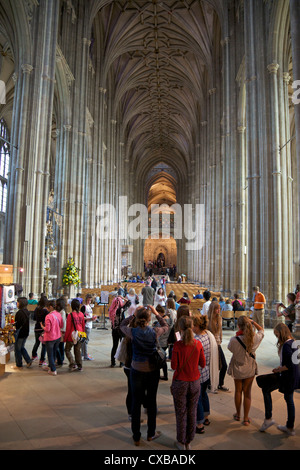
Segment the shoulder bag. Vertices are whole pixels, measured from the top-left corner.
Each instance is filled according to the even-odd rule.
[[[74,328],[74,331],[72,331],[71,336],[72,336],[73,344],[75,345],[78,343],[85,343],[87,339],[87,336],[85,332],[79,331],[76,328],[74,318],[71,311],[71,316]]]

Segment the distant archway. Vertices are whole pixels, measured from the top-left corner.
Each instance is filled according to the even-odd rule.
[[[157,239],[149,238],[145,241],[144,256],[144,260],[146,268],[151,269],[155,273],[159,273],[163,272],[165,273],[168,268],[172,268],[177,265],[177,247],[176,240],[172,237],[168,238],[170,239],[162,238]],[[163,261],[159,264],[159,260]]]

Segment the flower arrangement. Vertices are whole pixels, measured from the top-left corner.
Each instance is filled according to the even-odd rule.
[[[68,286],[75,285],[75,286],[79,285],[81,281],[79,277],[79,268],[76,267],[73,258],[69,258],[66,265],[63,269],[63,273],[62,282],[64,286]]]

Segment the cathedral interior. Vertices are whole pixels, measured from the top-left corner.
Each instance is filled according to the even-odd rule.
[[[299,2],[284,0],[38,0],[0,0],[0,79],[5,91],[0,108],[1,139],[0,242],[2,264],[13,266],[15,282],[21,284],[25,295],[32,291],[37,295],[45,290],[45,266],[49,267],[54,293],[62,290],[61,271],[70,257],[80,269],[81,287],[95,288],[118,282],[122,276],[122,254],[130,247],[130,272],[143,274],[146,264],[161,255],[165,265],[177,265],[177,273],[184,273],[189,281],[228,295],[238,292],[245,299],[252,293],[252,286],[259,285],[266,297],[269,309],[293,290],[300,278],[299,197],[300,107],[297,92],[300,64]],[[133,218],[135,204],[148,208],[146,226],[151,222],[150,208],[153,204],[169,206],[171,237],[164,237],[164,224],[161,217],[155,241],[142,228],[143,236],[131,238],[126,225]],[[192,207],[191,217],[183,217],[184,226],[194,223],[201,228],[201,236],[195,230],[194,250],[187,249],[187,239],[174,234],[174,217],[186,206]],[[99,227],[104,222],[98,209],[104,205],[113,206],[118,223],[109,224],[106,237],[99,237]],[[120,202],[126,199],[129,217]]]

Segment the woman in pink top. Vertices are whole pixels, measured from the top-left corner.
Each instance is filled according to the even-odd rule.
[[[45,366],[42,368],[45,370],[51,375],[57,375],[55,363],[57,352],[61,339],[61,329],[63,326],[63,321],[60,313],[55,310],[56,301],[49,301],[47,306],[49,313],[45,318],[45,322],[44,326],[41,322],[41,326],[44,331],[44,337],[47,354],[48,357],[49,367]]]

